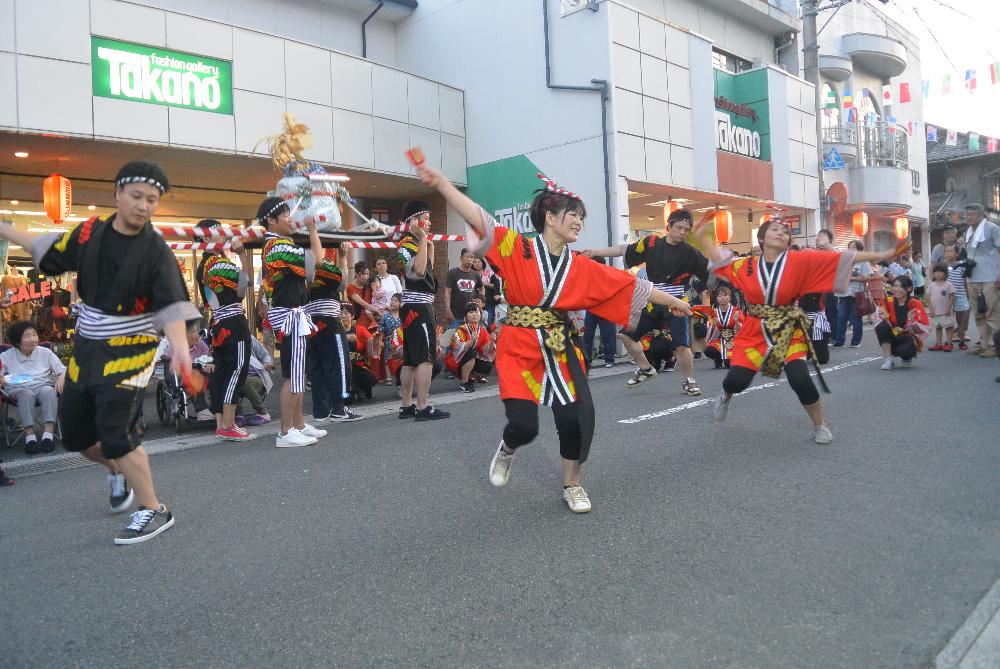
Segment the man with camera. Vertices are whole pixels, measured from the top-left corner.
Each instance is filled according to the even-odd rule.
[[[965,235],[967,259],[966,263],[968,283],[969,298],[980,336],[980,346],[976,349],[972,349],[968,352],[984,358],[997,358],[997,347],[994,341],[994,333],[1000,333],[1000,265],[997,252],[1000,247],[1000,227],[985,218],[985,208],[980,204],[968,204],[965,208],[965,219],[968,225]]]

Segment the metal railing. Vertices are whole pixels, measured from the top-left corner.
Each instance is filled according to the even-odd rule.
[[[822,128],[822,142],[827,143],[849,144],[857,146],[857,130],[856,125],[852,124],[826,127]]]
[[[883,122],[879,122],[871,126],[859,127],[860,141],[858,160],[859,166],[876,167],[894,167],[900,169],[909,169],[908,160],[908,134],[906,128]]]

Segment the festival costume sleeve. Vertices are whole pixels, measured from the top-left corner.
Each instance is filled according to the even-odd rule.
[[[413,266],[419,251],[419,245],[415,237],[411,234],[407,233],[400,241],[399,248],[397,256],[402,264],[404,269],[404,275],[413,281],[422,278],[413,271]],[[428,270],[430,269],[428,263]]]
[[[68,271],[79,271],[80,251],[86,240],[81,241],[80,236],[84,227],[88,225],[93,226],[93,221],[86,221],[63,233],[48,233],[33,239],[30,251],[32,256],[35,269],[47,275],[56,276]]]
[[[928,316],[922,302],[916,298],[911,298],[908,304],[909,315],[908,313],[909,322],[907,323],[914,335],[921,341],[925,340],[929,335],[931,330]]]
[[[708,258],[694,247],[689,247],[692,252],[690,272],[703,283],[708,281],[709,273],[708,262]]]
[[[851,269],[853,265],[856,252],[852,250],[836,253],[814,250],[792,251],[788,256],[806,267],[807,271],[797,273],[799,279],[798,294],[818,292],[822,293],[831,292],[847,293]]]
[[[585,298],[578,308],[585,309],[599,317],[613,322],[625,327],[626,331],[633,331],[638,325],[640,315],[648,302],[653,284],[647,280],[639,279],[628,272],[596,262],[584,256],[577,256],[574,262],[575,267],[584,260],[581,269],[585,268],[584,273],[574,275],[575,282],[583,281],[585,288]]]
[[[648,246],[655,243],[655,235],[649,235],[632,244],[626,246],[623,254],[623,258],[626,265],[630,267],[643,264],[646,260],[646,253]]]

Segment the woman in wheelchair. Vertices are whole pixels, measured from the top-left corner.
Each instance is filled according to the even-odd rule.
[[[25,440],[25,453],[51,452],[54,448],[54,438],[59,396],[63,390],[66,368],[50,348],[39,346],[38,331],[31,322],[22,321],[14,324],[8,329],[8,338],[12,347],[0,354],[0,388],[9,404],[16,404]],[[43,424],[42,438],[39,442],[35,429],[34,408],[37,403],[40,407]]]
[[[162,356],[164,363],[164,378],[157,386],[157,410],[161,423],[165,426],[178,419],[191,420],[187,410],[192,403],[195,413],[194,421],[215,421],[215,416],[209,408],[207,389],[192,398],[187,393],[178,379],[168,371],[172,353],[168,344],[166,344]],[[210,356],[210,348],[200,335],[197,324],[187,329],[187,339],[190,357],[194,366],[209,375],[213,370],[211,363],[200,364],[199,360]]]

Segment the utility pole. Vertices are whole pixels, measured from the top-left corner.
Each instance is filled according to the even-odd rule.
[[[816,225],[813,234],[817,233],[823,226],[823,218],[826,208],[826,194],[823,173],[824,156],[821,118],[822,108],[821,91],[819,75],[819,52],[817,22],[819,0],[801,0],[803,24],[804,77],[814,86],[814,98],[818,178],[819,202]]]

